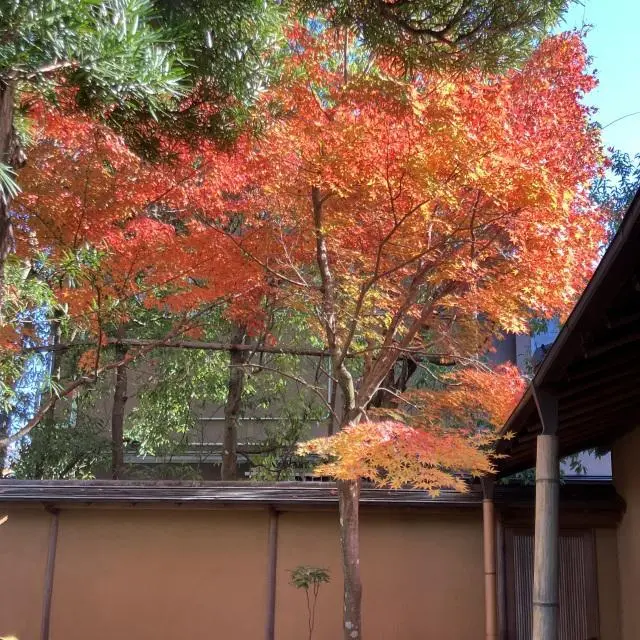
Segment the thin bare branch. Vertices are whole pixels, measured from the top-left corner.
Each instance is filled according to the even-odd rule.
[[[298,376],[284,372],[279,369],[262,364],[254,363],[248,363],[241,365],[234,365],[236,366],[248,369],[256,368],[261,370],[270,371],[295,382],[307,388],[320,398],[323,404],[327,409],[333,418],[338,419],[330,404],[322,393],[322,389],[315,386]]]

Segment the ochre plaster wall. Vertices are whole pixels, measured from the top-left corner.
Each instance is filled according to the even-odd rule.
[[[37,640],[40,636],[43,588],[48,553],[49,531],[52,516],[41,508],[35,509],[7,508],[0,505],[0,518],[8,514],[8,519],[0,528],[0,637],[14,636],[22,640]]]
[[[268,519],[266,512],[127,509],[114,510],[78,509],[61,512],[52,609],[51,640],[163,640],[178,639],[200,640],[262,637],[266,602],[267,531]]]
[[[635,429],[617,442],[614,446],[612,460],[614,482],[617,491],[626,502],[626,510],[618,529],[618,541],[622,640],[640,640],[640,429]]]
[[[444,640],[473,640],[484,636],[484,604],[482,554],[482,530],[479,512],[466,515],[453,513],[437,514],[387,511],[362,513],[361,518],[361,570],[363,582],[363,635],[368,640],[422,640],[429,637]],[[292,513],[280,515],[276,632],[276,640],[298,640],[305,637],[306,613],[303,593],[297,592],[289,583],[288,570],[300,565],[320,566],[330,570],[332,581],[320,589],[314,640],[333,640],[341,636],[342,580],[338,532],[338,519],[335,513]]]
[[[67,508],[61,510],[51,616],[51,640],[99,640],[222,639],[263,640],[266,608],[268,511],[128,508]],[[473,640],[483,638],[484,612],[481,517],[478,510],[471,513],[364,509],[361,515],[361,566],[364,588],[363,609],[366,640]],[[307,618],[304,594],[290,585],[290,570],[301,564],[329,569],[332,583],[322,586],[319,594],[314,640],[333,640],[341,636],[342,582],[337,515],[336,511],[288,511],[279,515],[276,617],[276,640],[300,640],[307,637]],[[8,522],[0,528],[0,637],[13,634],[20,640],[38,640],[51,515],[41,509],[10,509]],[[621,529],[619,541],[615,529],[596,530],[601,640],[636,640],[638,580],[637,572],[620,570],[625,580],[621,592],[623,606],[632,607],[624,620],[626,636],[620,635],[617,547],[628,554],[629,541]]]

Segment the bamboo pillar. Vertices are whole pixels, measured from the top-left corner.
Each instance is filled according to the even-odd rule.
[[[558,551],[559,547],[558,530],[559,476],[558,443],[557,435],[543,435],[537,437],[535,524],[533,610],[533,640],[557,640],[559,603],[558,574]]]
[[[485,595],[485,630],[486,640],[498,640],[497,592],[496,551],[494,496],[494,479],[482,478],[483,496],[483,548]]]
[[[542,434],[537,437],[535,523],[532,640],[557,640],[558,636],[559,601],[559,487],[558,427],[558,401],[550,392],[534,388],[534,395],[542,427]]]

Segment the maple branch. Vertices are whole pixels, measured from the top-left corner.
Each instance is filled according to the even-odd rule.
[[[413,207],[403,215],[399,222],[397,219],[393,227],[381,241],[377,251],[374,274],[370,279],[363,283],[360,289],[353,317],[345,343],[341,359],[344,360],[358,325],[359,317],[365,297],[368,292],[375,283],[410,265],[412,263],[423,258],[429,253],[442,246],[446,245],[449,240],[443,241],[437,245],[432,246],[430,241],[426,249],[387,269],[380,274],[379,267],[382,253],[382,249],[387,242],[389,242],[395,233],[405,221],[413,214],[421,209],[429,200],[424,200]],[[453,231],[452,236],[463,228],[459,227]],[[396,314],[392,323],[401,317]],[[403,313],[412,305],[410,304],[406,308],[402,307]]]
[[[255,262],[273,276],[297,287],[305,288],[309,288],[309,284],[305,281],[297,281],[269,267],[267,263],[261,260],[248,250],[231,234],[219,228],[214,226],[213,229],[233,242],[240,251],[251,260]]]
[[[67,397],[79,388],[96,381],[100,375],[106,372],[128,364],[155,349],[160,347],[185,331],[189,330],[194,319],[202,315],[219,303],[214,303],[199,311],[190,318],[179,324],[162,339],[151,341],[134,352],[128,350],[124,357],[118,360],[99,367],[97,362],[92,376],[82,376],[70,382],[59,391],[52,395],[46,403],[40,407],[38,411],[26,425],[10,436],[0,439],[0,449],[5,448],[26,435],[39,424],[49,410],[53,408],[59,399]],[[113,344],[123,344],[123,340],[117,338],[113,340]]]
[[[288,249],[287,244],[284,239],[282,231],[282,227],[280,225],[279,229],[280,235],[280,243],[283,249],[286,258],[288,262],[290,267],[294,272],[302,284],[303,282],[305,286],[309,287],[309,285],[304,278],[300,271],[295,265],[291,257]]]
[[[262,364],[256,363],[246,363],[248,364],[236,365],[231,365],[232,367],[249,368],[257,368],[261,370],[270,371],[295,382],[309,389],[320,398],[322,402],[328,410],[333,419],[337,420],[337,417],[332,407],[322,393],[321,389],[312,384],[300,377],[284,372],[277,368]]]
[[[344,358],[338,353],[337,334],[336,329],[337,325],[334,277],[330,267],[328,251],[322,223],[322,206],[328,195],[323,198],[318,187],[314,186],[311,191],[314,230],[316,239],[316,260],[319,268],[322,285],[321,289],[322,297],[323,320],[328,344],[331,355],[333,370],[343,394],[343,420],[350,420],[355,407],[355,390],[352,376],[344,363]]]
[[[410,307],[414,304],[418,294],[419,288],[431,265],[427,264],[416,273],[404,302],[396,313],[384,341],[382,353],[371,368],[367,380],[363,380],[358,392],[358,410],[367,406],[401,350],[407,349],[419,331],[433,311],[437,302],[454,290],[456,285],[451,282],[447,282],[434,291],[428,304],[424,304],[420,314],[411,324],[402,338],[394,345],[394,337],[401,321],[405,316]]]
[[[66,397],[72,394],[78,388],[95,382],[102,373],[119,367],[125,365],[144,354],[147,350],[142,350],[134,355],[128,354],[122,359],[94,369],[94,373],[89,376],[82,376],[68,383],[62,390],[52,394],[48,401],[43,404],[35,415],[26,425],[10,436],[0,439],[0,449],[5,448],[28,434],[34,428],[39,424],[49,410],[53,409],[58,400]]]
[[[314,186],[311,191],[314,227],[316,242],[316,259],[319,269],[322,286],[321,290],[323,302],[323,318],[330,350],[335,353],[336,344],[335,284],[329,262],[326,238],[322,229],[322,209],[323,201],[319,188]]]
[[[308,83],[307,88],[314,100],[319,109],[329,122],[332,122],[333,119],[329,113],[325,109],[322,105],[320,101],[313,88]]]
[[[379,386],[375,391],[383,391],[389,394],[410,407],[417,410],[419,408],[404,397],[395,392],[387,387]]]
[[[363,283],[360,289],[354,312],[352,321],[339,358],[339,364],[343,363],[358,326],[360,318],[360,314],[367,294],[373,285],[384,277],[420,258],[430,251],[430,248],[410,260],[380,274],[379,272],[383,249],[404,222],[429,201],[426,200],[413,207],[408,211],[398,220],[396,219],[395,210],[393,215],[395,222],[392,228],[380,242],[377,250],[373,276],[368,280]],[[389,195],[393,204],[393,198],[389,184]]]
[[[30,80],[34,78],[39,75],[42,75],[77,66],[77,61],[59,61],[42,66],[29,73],[19,74],[25,79]]]

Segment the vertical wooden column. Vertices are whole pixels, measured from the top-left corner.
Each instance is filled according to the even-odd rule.
[[[497,599],[498,633],[498,637],[502,640],[504,640],[507,627],[507,609],[506,600],[507,596],[505,582],[505,538],[504,525],[502,519],[501,514],[498,511],[496,519],[496,559],[497,581],[496,595]]]
[[[482,478],[483,498],[483,550],[485,594],[485,632],[486,640],[498,640],[497,590],[495,518],[494,499],[494,480],[490,478]]]
[[[59,510],[51,507],[49,510],[52,515],[50,528],[48,554],[45,574],[43,600],[43,606],[41,624],[41,640],[49,640],[50,634],[50,624],[53,588],[55,565],[59,525]]]
[[[277,579],[277,562],[278,540],[278,524],[279,514],[276,509],[272,508],[269,511],[268,553],[267,607],[265,629],[265,640],[275,640],[276,595]]]
[[[533,389],[542,425],[542,434],[537,437],[535,523],[532,640],[557,640],[558,636],[559,601],[559,466],[557,429],[558,425],[558,409],[557,400],[548,392]]]

